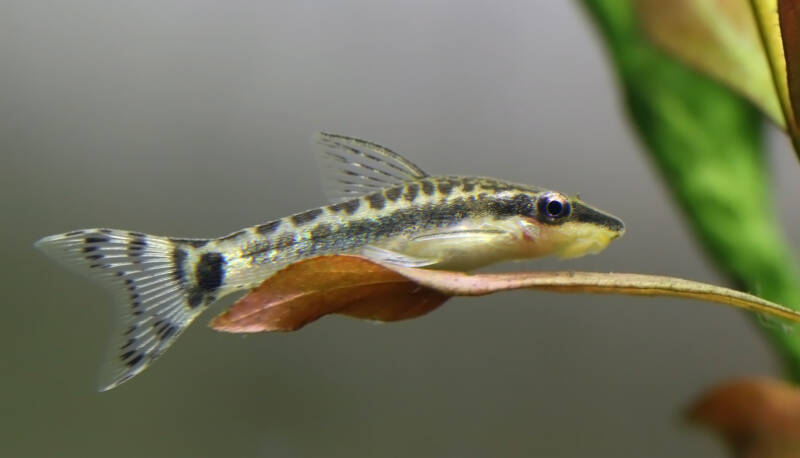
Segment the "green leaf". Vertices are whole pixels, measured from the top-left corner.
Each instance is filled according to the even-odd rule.
[[[631,1],[583,0],[607,43],[631,119],[647,150],[683,211],[695,234],[716,265],[739,289],[756,292],[761,297],[795,308],[800,307],[800,271],[792,254],[793,250],[782,234],[775,212],[774,197],[769,189],[763,148],[761,115],[752,105],[725,87],[661,52],[643,36]],[[791,377],[800,381],[800,335],[769,328],[763,328],[780,353]]]
[[[785,126],[785,118],[773,80],[772,72],[749,0],[634,0],[644,29],[652,40],[676,57],[718,79],[747,97],[779,125]]]

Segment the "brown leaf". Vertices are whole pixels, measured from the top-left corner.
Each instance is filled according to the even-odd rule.
[[[793,145],[796,154],[800,157],[800,129],[796,113],[795,104],[790,88],[792,84],[789,66],[793,67],[792,73],[796,73],[797,69],[797,21],[793,6],[796,0],[749,0],[758,25],[763,45],[767,55],[775,87],[783,114],[786,121],[785,126]]]
[[[781,36],[785,60],[789,105],[786,110],[796,117],[800,109],[800,4],[795,0],[778,0],[778,12]],[[794,128],[790,130],[796,150],[800,144],[798,137],[800,129],[795,121]]]
[[[383,321],[394,321],[421,316],[433,310],[452,296],[475,296],[510,290],[526,288],[565,292],[685,297],[720,303],[776,316],[794,321],[800,321],[800,313],[748,294],[724,288],[677,278],[637,274],[574,272],[529,272],[473,275],[463,273],[382,265],[359,256],[335,255],[308,259],[291,265],[278,272],[213,320],[211,325],[214,329],[229,332],[292,331],[331,312],[355,317]]]
[[[779,125],[785,125],[784,115],[776,88],[767,54],[760,35],[759,24],[749,0],[635,0],[638,14],[644,29],[653,41],[673,55],[728,85],[748,98]]]
[[[266,280],[258,287],[235,303],[231,308],[214,319],[211,325],[215,330],[238,333],[268,331],[293,331],[327,314],[338,313],[360,318],[384,321],[394,321],[412,318],[428,313],[447,300],[449,296],[419,285],[399,274],[380,265],[360,257],[352,256],[324,256],[306,260],[290,265]]]
[[[724,383],[713,388],[703,395],[690,407],[687,416],[691,421],[711,429],[720,434],[734,451],[736,456],[759,458],[795,457],[800,456],[800,389],[785,382],[764,378],[745,378]]]

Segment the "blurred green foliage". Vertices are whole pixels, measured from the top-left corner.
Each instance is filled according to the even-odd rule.
[[[747,101],[727,88],[672,58],[649,42],[642,32],[631,0],[583,0],[584,4],[606,42],[620,81],[625,104],[633,125],[685,215],[700,243],[718,268],[739,288],[793,308],[800,308],[800,269],[780,228],[766,166],[762,114]],[[780,354],[791,379],[800,382],[800,332],[788,331],[780,326],[761,326]]]

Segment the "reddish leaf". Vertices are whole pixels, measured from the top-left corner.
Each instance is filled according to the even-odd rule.
[[[720,434],[734,451],[735,456],[757,458],[800,457],[800,391],[796,387],[783,382],[764,378],[748,378],[727,382],[715,387],[705,394],[689,409],[688,418],[692,421],[709,428]]]
[[[706,300],[768,314],[800,322],[800,313],[753,296],[733,290],[677,278],[635,274],[576,272],[531,272],[473,275],[457,272],[385,266],[357,256],[336,255],[313,258],[298,262],[279,271],[211,322],[215,330],[232,332],[288,331],[297,329],[327,314],[336,313],[373,320],[392,321],[413,318],[430,312],[452,296],[475,296],[522,288],[542,289],[551,291],[654,296],[671,296]]]
[[[443,303],[449,296],[419,285],[395,272],[363,258],[352,256],[325,256],[310,259],[290,265],[265,281],[250,293],[212,321],[212,326],[215,330],[230,332],[290,331],[296,330],[326,314],[338,313],[360,318],[384,321],[394,321],[412,318],[428,313]]]
[[[791,111],[796,118],[800,108],[800,4],[795,0],[778,0],[778,12],[781,35],[786,66],[786,76],[788,88],[788,93]],[[797,140],[798,130],[795,122],[795,128],[793,132],[793,137],[795,145],[800,144],[800,140]]]

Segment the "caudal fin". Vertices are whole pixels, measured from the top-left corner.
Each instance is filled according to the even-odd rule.
[[[201,301],[208,305],[214,297],[198,297],[198,291],[192,289],[187,277],[187,263],[194,259],[196,247],[204,245],[205,240],[177,240],[134,232],[108,229],[86,229],[46,237],[36,242],[35,246],[73,270],[99,280],[114,296],[118,318],[111,345],[101,376],[99,389],[103,391],[111,389],[128,380],[145,369],[148,365],[166,350],[205,307],[199,307]]]

